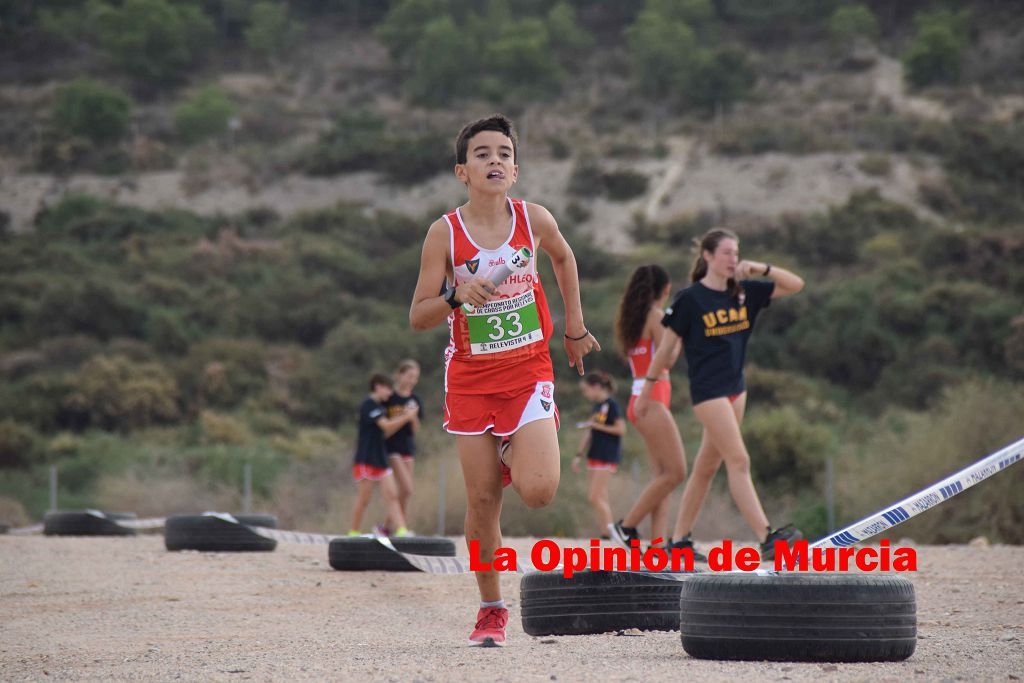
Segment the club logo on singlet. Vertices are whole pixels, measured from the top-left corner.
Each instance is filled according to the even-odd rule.
[[[550,402],[542,400],[540,402],[542,406],[546,412],[549,412],[551,407],[551,402]]]
[[[479,259],[474,259],[465,261],[465,265],[470,274],[476,274],[478,270],[479,266]]]

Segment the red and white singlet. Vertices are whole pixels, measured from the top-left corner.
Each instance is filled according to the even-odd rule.
[[[533,256],[527,268],[511,275],[498,286],[498,295],[486,305],[469,314],[461,307],[454,309],[448,318],[450,334],[449,344],[445,351],[445,391],[457,394],[490,394],[534,387],[537,382],[554,381],[548,342],[552,333],[552,324],[546,299],[536,268],[536,247],[525,202],[508,198],[512,214],[512,223],[508,238],[497,249],[485,249],[476,244],[466,228],[458,208],[443,216],[449,227],[452,267],[456,286],[479,276],[487,277],[498,267],[505,264],[519,248],[528,247]]]
[[[629,348],[626,355],[634,379],[630,399],[627,409],[627,417],[631,423],[636,423],[634,408],[636,397],[640,395],[656,348],[652,338],[640,339],[636,346]],[[669,406],[671,399],[671,386],[668,370],[664,370],[653,387],[651,396],[653,400]]]

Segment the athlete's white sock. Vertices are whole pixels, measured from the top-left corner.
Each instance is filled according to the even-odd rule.
[[[483,600],[480,604],[481,608],[495,608],[506,609],[506,605],[504,599],[498,599],[500,600],[489,602]]]

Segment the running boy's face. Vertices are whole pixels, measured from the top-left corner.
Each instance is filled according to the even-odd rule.
[[[518,167],[515,162],[513,145],[509,137],[498,131],[482,131],[469,139],[467,146],[467,159],[465,164],[457,164],[455,168],[456,177],[470,189],[487,193],[504,194],[517,181]]]
[[[729,238],[722,238],[714,252],[703,251],[703,256],[708,265],[709,272],[724,278],[731,278],[735,276],[736,268],[739,261],[739,245],[736,240]]]

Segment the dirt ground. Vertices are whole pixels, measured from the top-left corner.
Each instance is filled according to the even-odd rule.
[[[68,679],[247,680],[518,681],[797,680],[1018,680],[1024,676],[1024,590],[1019,579],[1024,547],[919,546],[919,572],[908,575],[917,588],[919,637],[916,654],[905,662],[885,664],[738,663],[695,660],[683,652],[678,633],[664,633],[534,638],[523,633],[519,619],[519,580],[509,574],[502,583],[512,613],[506,649],[481,650],[464,647],[476,610],[475,582],[471,576],[438,576],[416,573],[341,573],[328,567],[326,546],[281,544],[273,554],[166,553],[160,535],[131,538],[65,538],[0,536],[0,680]],[[531,539],[506,539],[522,556],[533,545]]]

